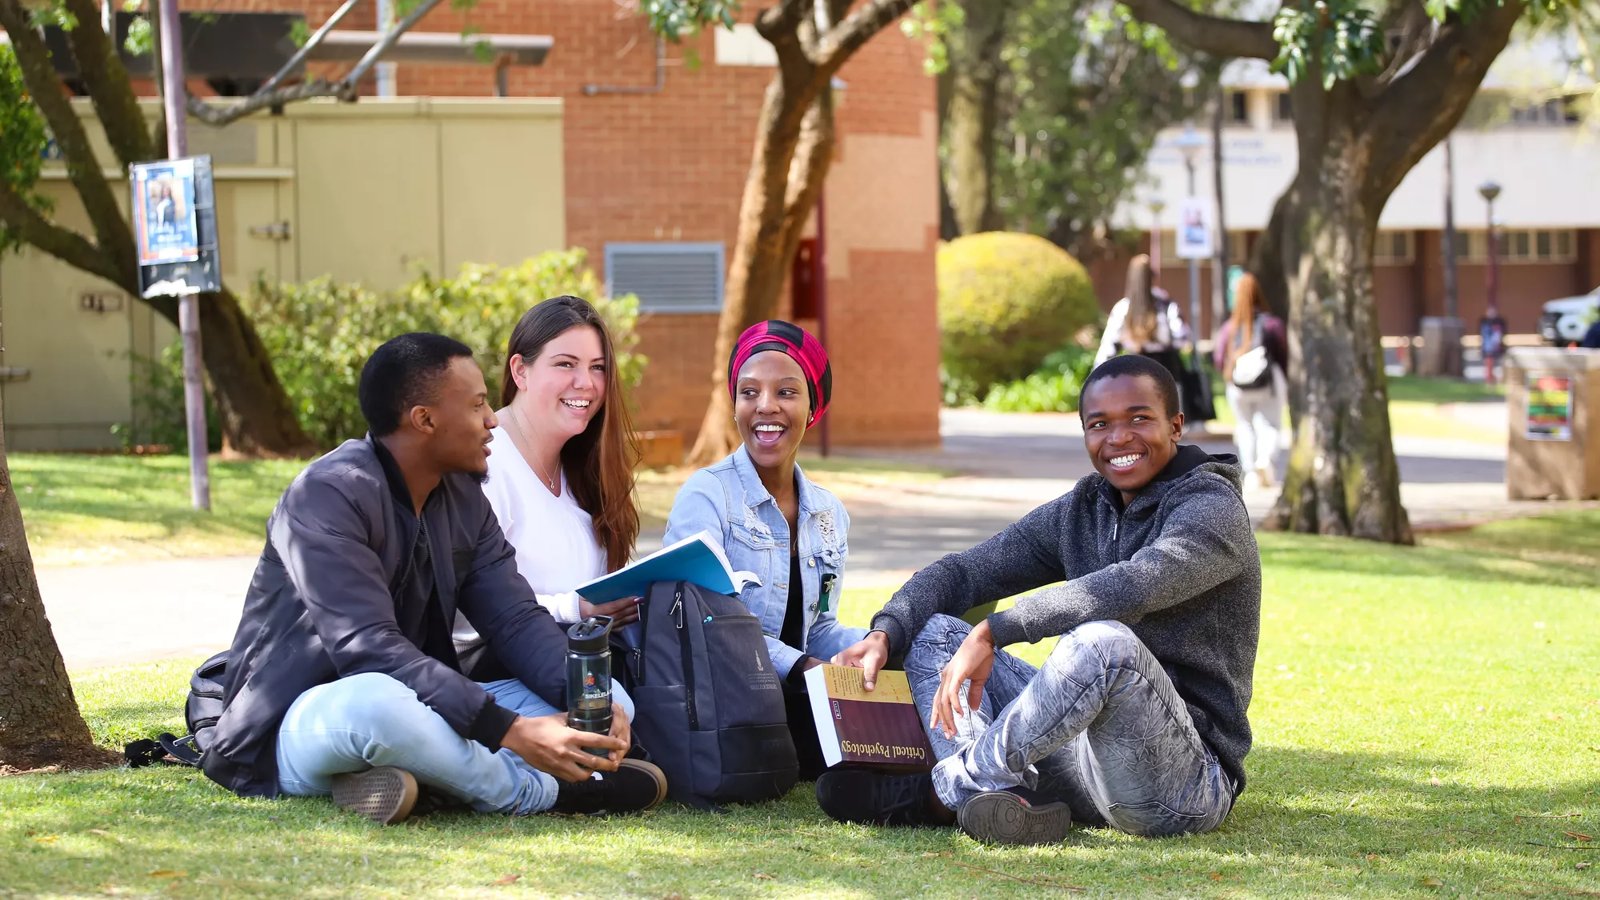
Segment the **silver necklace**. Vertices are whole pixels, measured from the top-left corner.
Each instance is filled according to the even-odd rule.
[[[522,438],[523,444],[530,449],[523,456],[531,468],[552,494],[560,494],[555,476],[547,477],[540,472],[531,455],[533,443],[524,430],[520,416],[512,407],[508,406],[507,411],[512,423],[518,434]],[[559,472],[559,456],[556,470]]]

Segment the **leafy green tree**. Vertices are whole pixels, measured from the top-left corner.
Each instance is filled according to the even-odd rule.
[[[739,220],[710,368],[711,387],[707,410],[688,460],[702,466],[727,454],[737,443],[726,385],[725,362],[739,334],[750,325],[773,316],[805,226],[816,205],[834,150],[832,78],[857,50],[914,5],[911,0],[779,0],[757,15],[755,29],[776,51],[778,66],[766,91],[758,118],[751,166],[741,200]],[[664,13],[676,13],[678,22],[730,22],[733,4],[717,0],[647,0],[646,7],[659,31],[671,37],[678,33],[661,19]]]
[[[1490,66],[1521,19],[1577,6],[1576,0],[1396,0],[1286,0],[1268,21],[1211,15],[1174,0],[1122,0],[1132,15],[1165,31],[1176,42],[1216,56],[1267,59],[1290,79],[1299,159],[1296,177],[1276,203],[1267,231],[1255,249],[1252,265],[1274,305],[1288,307],[1291,345],[1290,401],[1295,420],[1295,438],[1284,488],[1266,524],[1282,529],[1410,544],[1413,534],[1400,497],[1373,289],[1373,250],[1380,212],[1409,170],[1456,126]]]

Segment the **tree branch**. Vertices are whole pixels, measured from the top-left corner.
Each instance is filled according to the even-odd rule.
[[[868,4],[859,8],[831,29],[818,46],[817,64],[829,77],[840,68],[847,59],[883,28],[896,20],[915,4],[915,0],[872,0]]]
[[[355,100],[353,86],[342,82],[330,82],[324,79],[317,79],[289,87],[275,89],[267,93],[255,95],[238,102],[224,105],[215,104],[191,94],[187,96],[186,109],[191,116],[213,126],[223,126],[260,110],[316,97],[335,97],[350,101]]]
[[[34,102],[47,122],[66,162],[68,176],[74,186],[94,228],[98,245],[119,268],[136,266],[132,236],[128,223],[101,170],[84,127],[53,68],[49,51],[39,33],[33,29],[29,14],[17,0],[0,0],[0,23],[9,35],[14,53]]]
[[[1524,0],[1507,0],[1501,5],[1488,5],[1470,21],[1452,20],[1440,26],[1431,45],[1408,70],[1399,74],[1375,97],[1366,130],[1372,143],[1372,173],[1383,180],[1372,187],[1385,196],[1399,185],[1397,181],[1456,126],[1495,58],[1503,50],[1515,25],[1526,9]],[[1427,123],[1419,130],[1418,121]]]
[[[118,57],[115,46],[101,26],[99,5],[93,0],[66,0],[67,9],[77,20],[77,25],[66,33],[77,67],[111,147],[123,165],[150,159],[155,154],[146,129],[147,124],[125,68]]]
[[[0,179],[0,222],[16,232],[23,242],[47,253],[78,269],[98,275],[126,289],[132,290],[128,283],[129,272],[121,271],[108,254],[102,252],[83,236],[50,222],[9,185]]]
[[[1270,23],[1218,17],[1196,12],[1173,0],[1119,0],[1133,16],[1146,23],[1160,27],[1178,42],[1215,56],[1232,58],[1241,57],[1271,60],[1277,57],[1280,49],[1273,37]]]

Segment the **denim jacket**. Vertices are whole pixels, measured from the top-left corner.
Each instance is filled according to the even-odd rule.
[[[726,458],[693,474],[679,491],[669,516],[664,542],[670,544],[703,530],[721,540],[733,569],[755,572],[761,583],[748,585],[739,597],[760,621],[774,666],[785,678],[803,654],[825,660],[864,637],[865,629],[843,627],[837,620],[843,570],[848,551],[847,538],[849,519],[842,504],[833,494],[811,483],[796,466],[800,568],[805,608],[802,647],[791,647],[779,641],[788,602],[791,569],[789,527],[777,503],[763,485],[745,448],[741,446]],[[822,584],[830,585],[825,606],[822,602]]]

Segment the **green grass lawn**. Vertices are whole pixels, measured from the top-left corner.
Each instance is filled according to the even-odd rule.
[[[953,830],[865,828],[826,821],[804,785],[780,802],[710,816],[669,806],[642,817],[610,820],[439,815],[381,829],[318,800],[243,801],[187,770],[169,768],[0,778],[0,895],[372,895],[585,894],[597,896],[1040,896],[1078,891],[1099,896],[1593,896],[1599,893],[1600,793],[1600,573],[1600,511],[1587,511],[1427,537],[1418,549],[1298,536],[1262,535],[1266,591],[1252,715],[1257,745],[1246,761],[1250,786],[1221,830],[1198,837],[1148,841],[1098,829],[1078,829],[1058,848],[983,847]],[[95,733],[105,745],[181,726],[178,709],[193,659],[79,674],[74,681]],[[885,591],[855,591],[844,596],[845,618],[861,623],[883,601]],[[1018,648],[1037,661],[1049,646]]]
[[[1390,402],[1389,407],[1391,430],[1395,436],[1467,441],[1482,444],[1504,444],[1508,438],[1503,428],[1486,428],[1477,422],[1454,416],[1442,408],[1448,405],[1504,401],[1504,388],[1456,379],[1395,376],[1388,379]],[[1236,421],[1227,400],[1221,376],[1213,373],[1213,391],[1217,426],[1231,429]]]

